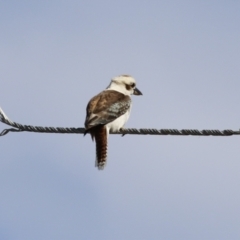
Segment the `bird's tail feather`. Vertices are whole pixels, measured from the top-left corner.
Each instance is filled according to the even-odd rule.
[[[98,167],[99,170],[103,170],[106,165],[107,157],[107,130],[105,126],[96,126],[94,130],[94,136],[96,143],[96,159],[95,166]]]

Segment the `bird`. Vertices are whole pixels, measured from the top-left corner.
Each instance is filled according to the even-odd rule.
[[[107,88],[92,98],[90,100],[87,105],[86,110],[85,129],[84,136],[88,133],[90,133],[92,140],[96,142],[96,158],[95,165],[99,170],[103,170],[106,165],[107,159],[107,151],[109,132],[118,132],[122,130],[130,115],[132,104],[130,95],[134,95],[139,96],[143,94],[136,86],[136,81],[132,76],[128,75],[121,75],[111,79],[111,81]]]

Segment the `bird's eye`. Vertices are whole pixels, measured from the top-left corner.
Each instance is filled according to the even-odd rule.
[[[128,91],[134,88],[135,88],[135,83],[131,83],[133,84],[125,84],[125,86]]]

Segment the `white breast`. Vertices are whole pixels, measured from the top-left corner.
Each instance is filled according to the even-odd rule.
[[[107,124],[106,125],[106,126],[108,130],[108,134],[109,132],[109,131],[116,132],[118,132],[122,127],[123,129],[123,127],[127,121],[130,115],[131,107],[130,108],[126,113],[122,115],[118,118],[111,122]]]

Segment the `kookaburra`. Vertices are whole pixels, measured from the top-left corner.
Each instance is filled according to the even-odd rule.
[[[112,79],[108,87],[90,100],[86,108],[85,133],[84,135],[89,132],[93,141],[95,138],[96,144],[96,167],[101,170],[105,167],[107,158],[107,144],[108,140],[109,132],[116,132],[121,130],[127,121],[129,117],[132,103],[130,95],[143,95],[136,87],[136,82],[134,78],[128,75],[121,75]]]

